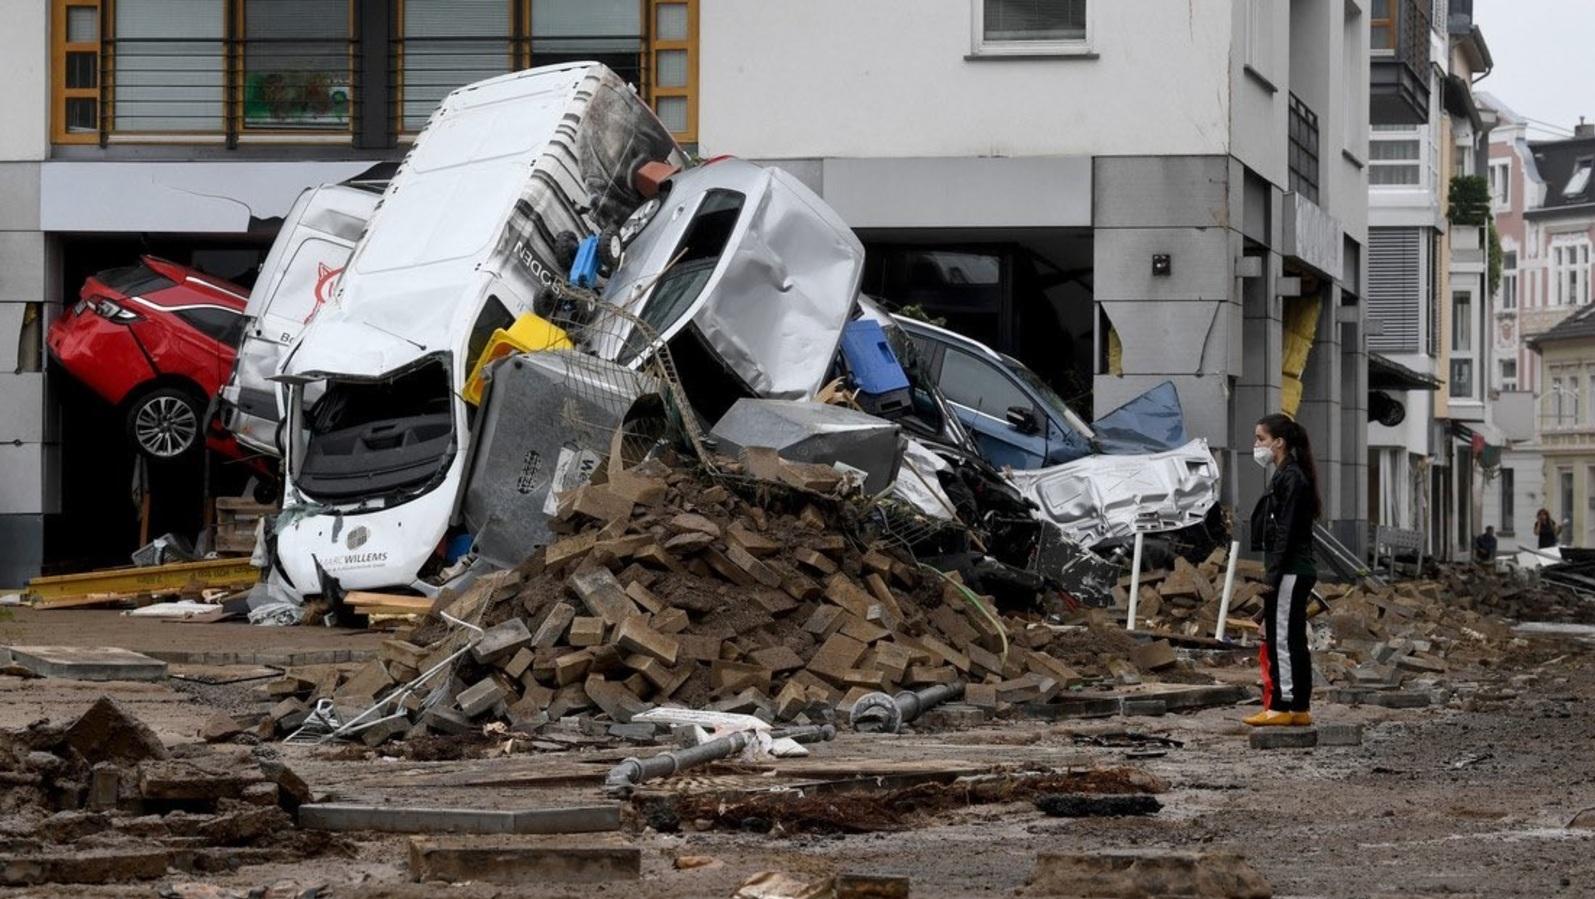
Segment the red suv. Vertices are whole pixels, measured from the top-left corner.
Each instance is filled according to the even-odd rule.
[[[129,438],[142,453],[159,461],[176,460],[200,449],[202,434],[212,448],[235,458],[240,453],[228,434],[206,420],[211,401],[233,368],[237,345],[243,333],[248,290],[175,263],[144,255],[139,264],[99,272],[85,281],[78,301],[50,326],[47,343],[53,360],[122,413]]]

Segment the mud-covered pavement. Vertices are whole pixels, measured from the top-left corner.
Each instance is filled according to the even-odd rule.
[[[762,789],[817,779],[879,779],[880,789],[858,785],[859,808],[889,786],[978,771],[1132,766],[1167,784],[1160,812],[1148,817],[1051,819],[1024,801],[907,809],[905,830],[853,834],[726,829],[709,819],[681,820],[673,832],[660,832],[635,815],[622,833],[545,838],[560,845],[632,845],[643,849],[643,880],[652,897],[728,896],[748,875],[763,870],[907,875],[915,897],[1010,895],[1023,889],[1038,852],[1132,848],[1236,852],[1245,856],[1283,896],[1455,895],[1500,896],[1589,895],[1595,888],[1595,831],[1565,827],[1581,809],[1595,806],[1594,660],[1586,644],[1537,636],[1489,669],[1454,673],[1432,689],[1440,704],[1415,711],[1319,704],[1319,722],[1363,724],[1362,747],[1264,751],[1248,748],[1241,708],[1210,709],[1187,715],[1046,723],[1013,720],[957,731],[888,737],[849,735],[815,748],[812,758],[755,769],[713,768],[659,786],[691,793]],[[278,747],[315,790],[334,800],[439,807],[527,808],[603,803],[602,773],[627,751],[612,749],[427,761],[384,758],[366,749]],[[170,744],[190,741],[215,704],[248,701],[213,690],[201,693],[164,686],[5,679],[0,679],[0,726],[18,727],[40,716],[70,719],[102,693],[123,699]],[[436,887],[408,883],[407,836],[355,835],[355,854],[256,866],[204,878],[211,885],[242,892],[286,879],[305,887],[327,884],[336,896],[432,895]],[[449,895],[621,895],[637,888],[625,885],[454,885]],[[1128,759],[1126,749],[1091,745],[1090,736],[1124,730],[1166,735],[1184,743],[1158,758]],[[175,873],[164,882],[71,888],[79,896],[146,895],[196,879]],[[1249,671],[1233,666],[1215,672],[1225,679],[1246,681]],[[678,871],[680,856],[707,856],[709,863]],[[48,895],[35,888],[0,895]]]

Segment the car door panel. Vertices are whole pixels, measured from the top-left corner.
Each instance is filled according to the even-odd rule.
[[[982,455],[993,465],[1025,469],[1040,467],[1046,458],[1048,441],[1045,429],[1032,435],[1022,432],[1006,420],[1008,407],[1021,406],[1031,409],[1039,423],[1047,420],[1025,392],[998,364],[954,348],[945,348],[941,362],[939,385],[963,423],[973,436]]]

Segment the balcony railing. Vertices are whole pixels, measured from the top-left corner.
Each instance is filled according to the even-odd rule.
[[[1371,120],[1373,124],[1406,125],[1422,124],[1428,122],[1430,100],[1431,26],[1430,0],[1373,0],[1370,22],[1371,82]]]
[[[102,41],[97,65],[73,76],[79,84],[93,76],[94,98],[69,99],[65,112],[68,133],[101,143],[218,143],[231,148],[248,141],[346,143],[364,130],[364,119],[375,116],[390,145],[401,135],[419,131],[443,97],[462,85],[533,66],[592,59],[603,62],[641,90],[646,69],[643,40],[638,36],[594,35],[551,38],[499,36],[396,39],[373,44],[351,39],[230,39],[126,38]],[[383,53],[381,60],[365,60],[366,52]],[[362,72],[382,83],[361,83]]]

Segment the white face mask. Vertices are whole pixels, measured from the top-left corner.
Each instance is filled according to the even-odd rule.
[[[1273,463],[1274,457],[1272,449],[1266,446],[1254,446],[1253,453],[1253,460],[1260,466],[1265,468]]]

